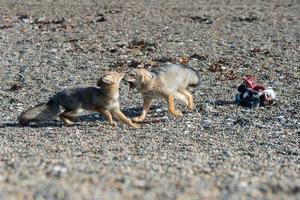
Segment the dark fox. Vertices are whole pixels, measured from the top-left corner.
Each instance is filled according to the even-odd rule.
[[[114,126],[116,125],[112,117],[113,116],[121,121],[126,124],[133,127],[138,127],[120,111],[119,98],[119,85],[121,80],[124,76],[124,73],[112,72],[107,72],[98,80],[97,85],[99,87],[92,87],[78,88],[68,89],[61,91],[57,93],[46,103],[42,103],[28,109],[21,114],[18,119],[21,125],[27,125],[32,122],[44,121],[52,119],[58,116],[66,125],[70,125],[78,119],[74,115],[80,110],[85,110],[94,112],[98,112],[104,115],[108,121],[110,125]],[[61,114],[60,110],[60,106],[65,109]]]

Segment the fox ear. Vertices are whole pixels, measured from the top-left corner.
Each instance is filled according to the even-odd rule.
[[[106,75],[101,78],[102,82],[109,84],[115,83],[114,82],[114,78],[113,77],[109,75]]]

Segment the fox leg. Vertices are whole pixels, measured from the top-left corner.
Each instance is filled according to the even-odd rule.
[[[187,90],[182,90],[184,91],[178,91],[187,97],[188,101],[188,109],[193,110],[195,108],[194,103],[193,97],[191,93]]]
[[[132,120],[128,118],[119,110],[113,110],[115,111],[111,111],[112,115],[122,122],[126,124],[135,128],[138,128],[138,126],[131,121]]]
[[[179,92],[178,92],[174,94],[174,98],[177,99],[178,99],[182,101],[186,104],[187,107],[189,104],[188,98],[186,97],[187,96]]]
[[[97,109],[98,112],[105,116],[111,126],[115,127],[116,125],[117,124],[113,121],[111,113],[109,111],[100,109]]]
[[[152,99],[153,98],[145,97],[144,98],[143,107],[142,114],[139,116],[132,119],[134,122],[140,122],[144,120],[148,111],[149,111],[150,106]]]
[[[73,124],[73,122],[77,121],[77,118],[71,114],[75,113],[73,112],[77,112],[75,111],[66,111],[68,110],[65,111],[59,115],[60,119],[67,125],[68,125],[68,126]]]
[[[179,117],[183,115],[181,111],[175,109],[174,98],[174,96],[172,95],[168,95],[170,96],[167,96],[168,103],[168,107],[169,111],[173,116],[178,117]]]

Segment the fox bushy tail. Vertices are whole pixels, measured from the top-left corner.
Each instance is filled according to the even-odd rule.
[[[32,122],[44,121],[52,119],[58,115],[60,111],[59,104],[59,103],[56,96],[54,96],[46,103],[42,103],[37,105],[33,107],[28,109],[21,114],[18,119],[20,124],[22,125],[26,125]]]

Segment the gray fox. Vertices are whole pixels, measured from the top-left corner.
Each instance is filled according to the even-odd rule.
[[[143,121],[150,107],[151,102],[153,98],[160,97],[166,99],[168,102],[168,109],[171,114],[176,117],[182,116],[181,111],[175,109],[174,99],[179,99],[183,101],[188,107],[188,109],[193,110],[194,108],[194,103],[192,94],[189,92],[188,87],[191,86],[197,86],[199,83],[199,74],[194,70],[190,68],[177,64],[166,63],[162,65],[149,71],[145,69],[136,69],[132,70],[125,76],[125,80],[129,82],[130,88],[136,88],[143,96],[143,109],[142,113],[139,117],[133,118],[133,121],[138,122]]]
[[[98,80],[97,85],[99,87],[92,87],[78,88],[68,89],[61,91],[57,93],[46,103],[42,103],[28,109],[21,114],[18,119],[21,125],[26,125],[32,122],[49,120],[59,116],[62,121],[67,125],[70,125],[77,120],[74,115],[80,110],[84,110],[98,112],[104,115],[108,121],[111,126],[116,126],[115,122],[113,121],[112,116],[116,117],[118,119],[124,123],[128,125],[134,127],[138,127],[120,111],[119,98],[119,85],[121,80],[124,76],[124,73],[112,72],[107,72]],[[60,110],[60,106],[64,108],[64,110],[61,114]]]

